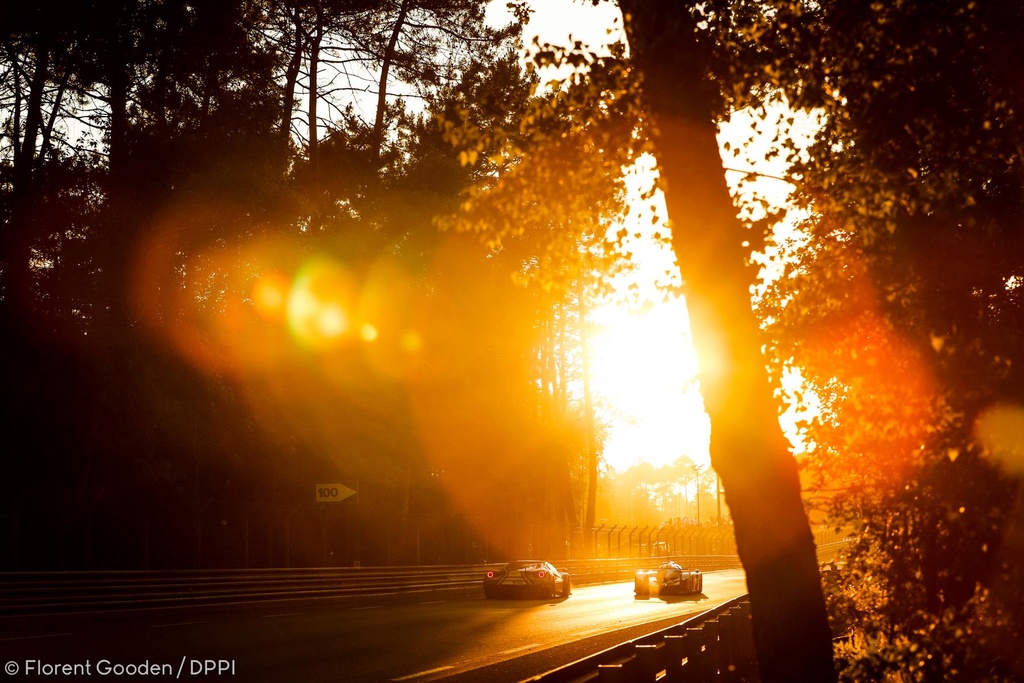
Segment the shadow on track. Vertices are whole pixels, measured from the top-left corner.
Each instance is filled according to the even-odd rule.
[[[634,595],[635,601],[639,601],[660,600],[666,603],[672,604],[690,602],[696,603],[702,600],[709,600],[708,596],[702,593],[693,593],[695,594],[677,595],[670,594],[653,596],[649,595],[642,596],[638,595]]]

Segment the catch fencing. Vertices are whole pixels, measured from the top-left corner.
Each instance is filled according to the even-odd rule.
[[[638,558],[658,556],[736,554],[733,529],[727,518],[698,522],[684,517],[658,522],[621,523],[607,520],[590,527],[558,522],[532,521],[506,515],[471,523],[459,517],[431,520],[411,516],[399,523],[382,519],[356,504],[268,505],[253,509],[211,507],[183,517],[149,508],[119,510],[117,515],[97,509],[78,510],[52,506],[48,499],[28,507],[0,508],[0,571],[265,569],[355,566],[409,566],[474,564],[525,557],[542,557],[556,562],[600,558]],[[814,530],[817,543],[827,542],[834,531],[822,527]]]

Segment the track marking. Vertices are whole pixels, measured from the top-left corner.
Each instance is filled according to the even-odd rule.
[[[51,638],[74,635],[71,633],[57,633],[55,634],[47,634],[27,636],[10,637],[6,638],[0,638],[0,642],[34,639]]]
[[[532,649],[536,647],[540,647],[542,645],[539,643],[534,643],[502,651],[496,654],[496,656],[500,656],[512,654],[526,650]]]
[[[150,628],[165,628],[169,627],[200,624],[208,623],[205,621],[191,621],[189,622],[181,622],[165,624],[152,625]]]
[[[405,676],[391,679],[391,681],[397,682],[402,681],[412,680],[455,668],[454,666],[442,666]]]
[[[294,612],[296,613],[291,613],[269,614],[264,616],[264,618],[271,618],[291,616],[300,615],[306,614],[306,612]]]
[[[377,609],[381,607],[382,606],[377,605],[376,606],[372,606],[356,607],[351,608],[352,611],[363,610]]]
[[[422,605],[435,604],[440,604],[446,602],[448,602],[444,600],[437,600],[433,601],[425,601],[417,603],[418,604]]]

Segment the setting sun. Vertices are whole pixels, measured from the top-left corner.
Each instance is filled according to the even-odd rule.
[[[679,297],[660,297],[651,292],[650,300],[638,307],[620,303],[602,306],[592,313],[596,331],[590,342],[592,357],[591,374],[600,409],[608,426],[603,459],[614,469],[622,471],[640,462],[647,462],[655,466],[670,464],[685,455],[696,463],[707,464],[710,428],[696,380],[696,360],[691,342],[685,301]],[[649,245],[651,251],[657,253],[657,247]]]
[[[640,310],[633,310],[623,305],[606,306],[594,312],[594,321],[599,329],[591,341],[593,385],[609,424],[603,456],[609,465],[621,471],[643,460],[657,466],[670,463],[684,455],[699,463],[708,463],[709,424],[695,378],[696,361],[690,341],[685,303],[680,297],[665,302],[650,304]]]

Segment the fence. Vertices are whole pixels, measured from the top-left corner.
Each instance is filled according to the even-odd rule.
[[[590,557],[625,558],[653,557],[684,554],[691,555],[736,555],[735,541],[731,525],[708,524],[700,525],[678,521],[672,521],[661,525],[601,525],[588,530],[578,527],[571,530],[571,545]]]
[[[134,514],[90,512],[77,514],[72,510],[23,510],[0,514],[0,570],[121,570],[288,568],[350,566],[355,564],[379,566],[466,564],[534,556],[554,561],[619,557],[650,557],[669,554],[735,554],[731,526],[685,524],[680,522],[657,525],[606,524],[591,529],[560,523],[530,524],[504,518],[472,524],[457,518],[431,523],[412,519],[400,524],[377,519],[354,505],[320,509],[307,505],[294,507],[269,506],[261,510],[206,510],[191,516],[163,515],[157,510],[143,509]]]
[[[528,523],[500,518],[473,525],[463,518],[450,518],[432,523],[411,519],[401,525],[377,518],[355,505],[316,508],[312,503],[298,506],[270,506],[260,509],[209,509],[191,516],[164,515],[155,509],[103,514],[98,509],[79,514],[69,509],[12,509],[0,515],[0,570],[148,570],[296,568],[355,566],[411,566],[471,564],[524,557],[540,557],[554,561],[605,558],[636,558],[675,555],[736,555],[732,525],[715,523],[696,524],[678,519],[651,525],[601,524],[591,529],[560,523]],[[819,544],[827,539],[828,529],[815,532]]]

